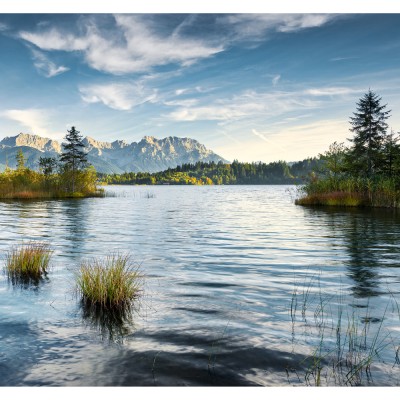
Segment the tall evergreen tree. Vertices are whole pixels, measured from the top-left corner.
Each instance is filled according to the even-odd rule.
[[[26,159],[21,149],[20,148],[16,155],[17,169],[17,170],[21,170],[25,169],[25,165]]]
[[[353,172],[365,174],[368,178],[374,173],[379,172],[380,166],[380,154],[388,126],[385,121],[389,118],[390,110],[386,111],[386,105],[381,104],[382,98],[370,90],[357,102],[357,110],[350,119],[351,126],[350,131],[355,133],[354,138],[349,140],[353,143],[349,159]]]
[[[87,155],[84,150],[83,138],[73,125],[70,130],[67,130],[68,133],[65,137],[66,143],[63,143],[63,151],[60,157],[60,160],[63,164],[64,170],[67,172],[71,172],[71,184],[72,192],[75,192],[75,184],[77,172],[82,169],[88,166]]]

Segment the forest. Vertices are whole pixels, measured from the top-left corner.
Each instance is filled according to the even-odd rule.
[[[210,162],[198,162],[194,164],[184,164],[175,168],[171,168],[161,172],[152,173],[138,172],[129,172],[121,174],[98,174],[101,181],[108,184],[136,184],[141,185],[145,184],[149,185],[160,184],[187,185],[234,185],[257,184],[293,184],[304,183],[312,171],[319,168],[320,160],[317,158],[309,158],[302,161],[291,163],[283,161],[268,163],[256,162],[250,163],[234,161],[230,164]]]

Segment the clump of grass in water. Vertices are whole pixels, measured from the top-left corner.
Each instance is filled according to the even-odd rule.
[[[50,260],[52,255],[52,251],[47,243],[30,242],[27,244],[23,244],[18,246],[14,246],[6,255],[6,262],[5,269],[9,279],[14,283],[22,282],[23,283],[30,283],[28,282],[38,283],[45,275],[46,277],[50,264]]]
[[[76,277],[77,291],[86,307],[92,307],[117,312],[131,308],[132,303],[139,295],[141,291],[142,276],[138,270],[138,267],[132,263],[129,255],[113,254],[102,260],[96,259],[90,261],[86,261],[81,264]]]

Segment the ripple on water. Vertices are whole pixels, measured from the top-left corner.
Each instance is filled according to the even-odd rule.
[[[336,342],[328,333],[333,332],[342,308],[342,318],[354,315],[355,321],[375,333],[381,324],[394,335],[399,334],[399,317],[396,307],[400,302],[399,215],[382,211],[350,210],[296,207],[284,186],[156,187],[111,187],[117,196],[100,199],[12,202],[0,202],[0,252],[4,254],[11,246],[29,240],[48,241],[55,250],[49,279],[35,288],[12,286],[3,274],[0,278],[0,385],[139,385],[305,385],[305,364],[300,363],[318,346],[322,322],[329,345]],[[145,292],[128,326],[115,327],[100,324],[84,315],[74,292],[74,272],[82,260],[106,255],[112,251],[130,252],[146,277]],[[391,385],[398,381],[378,367],[373,384]],[[387,365],[395,363],[393,347],[387,346],[380,355]],[[112,329],[112,339],[103,329]]]

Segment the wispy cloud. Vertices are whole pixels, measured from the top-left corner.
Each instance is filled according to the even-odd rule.
[[[179,96],[187,92],[189,90],[185,88],[186,89],[179,89],[175,90],[175,95],[178,96]]]
[[[229,98],[215,100],[210,103],[208,98],[202,101],[207,104],[194,105],[193,107],[181,107],[167,115],[169,118],[176,121],[189,121],[208,120],[231,121],[261,115],[265,117],[277,116],[295,110],[301,110],[318,107],[320,102],[307,96],[304,92],[266,92],[246,91],[238,95],[233,96]]]
[[[140,104],[147,102],[155,102],[157,99],[157,91],[154,89],[149,89],[139,82],[133,83],[127,83],[114,82],[106,84],[96,84],[78,87],[82,98],[86,103],[101,103],[113,109],[127,111]]]
[[[335,57],[330,59],[331,62],[344,61],[358,58],[353,56],[351,57]]]
[[[0,22],[0,32],[8,30],[9,28],[7,24],[3,22]]]
[[[226,50],[233,45],[244,40],[256,42],[267,37],[269,32],[293,32],[303,29],[321,26],[338,17],[333,14],[238,14],[219,16],[209,16],[206,28],[206,34],[194,33],[193,26],[198,16],[189,16],[178,22],[174,28],[163,26],[159,19],[141,15],[120,14],[112,16],[114,27],[112,31],[99,22],[95,17],[82,17],[79,24],[85,28],[77,29],[77,33],[46,25],[38,27],[37,31],[19,31],[19,37],[43,50],[54,50],[72,52],[77,51],[81,52],[87,64],[97,70],[114,74],[122,74],[147,72],[154,67],[172,64],[183,66],[188,66],[202,59],[208,58]]]
[[[24,127],[30,130],[29,134],[30,133],[37,134],[43,136],[50,136],[45,126],[47,124],[46,115],[48,113],[43,110],[39,109],[11,109],[11,110],[2,111],[1,115],[7,118],[18,122]]]
[[[332,14],[235,14],[221,17],[219,20],[221,24],[228,25],[232,28],[233,40],[255,40],[264,38],[267,34],[275,31],[288,33],[298,31],[302,29],[319,27],[338,17],[338,15]]]
[[[46,55],[40,51],[32,48],[31,50],[34,61],[34,65],[40,74],[44,75],[45,77],[50,78],[56,76],[65,72],[69,70],[69,68],[62,66],[57,66],[54,62],[50,61]]]
[[[173,63],[185,66],[192,64],[200,59],[209,57],[223,50],[223,46],[210,44],[200,38],[186,37],[180,35],[179,30],[169,35],[164,35],[156,30],[147,19],[135,15],[114,15],[116,30],[113,35],[99,26],[92,20],[88,21],[86,31],[79,36],[68,32],[63,32],[55,28],[38,32],[30,32],[24,31],[19,34],[21,38],[44,50],[82,51],[87,63],[94,69],[114,74],[120,74],[140,72],[144,72],[154,67]]]
[[[314,88],[306,90],[306,93],[313,96],[335,96],[346,95],[356,93],[360,93],[364,90],[356,89],[357,88],[342,87],[326,87],[324,88]]]
[[[274,87],[277,86],[278,83],[281,77],[281,75],[277,74],[279,75],[274,76],[272,80],[272,84]]]

